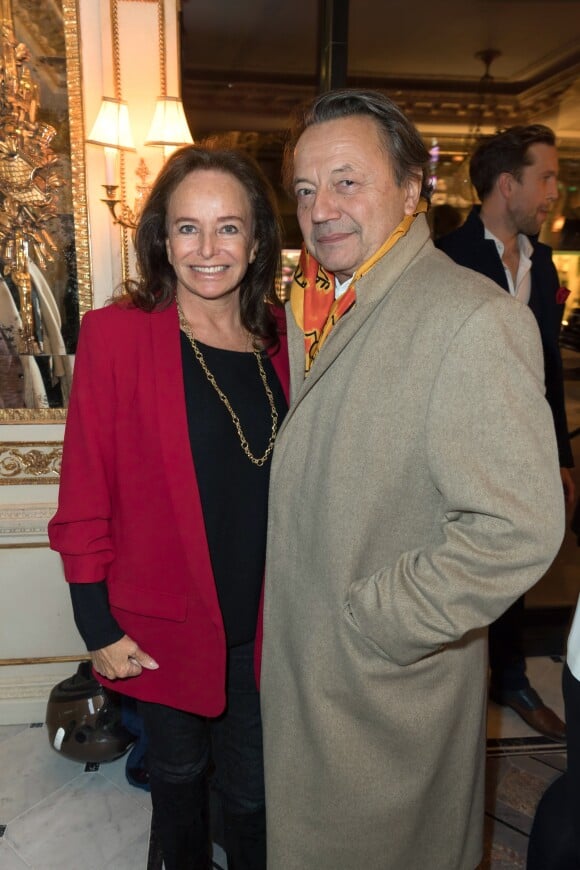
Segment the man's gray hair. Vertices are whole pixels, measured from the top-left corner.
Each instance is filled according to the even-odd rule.
[[[283,181],[287,191],[292,192],[293,158],[296,143],[305,130],[312,125],[353,116],[367,116],[375,120],[386,152],[391,159],[397,185],[402,186],[411,176],[421,180],[421,196],[429,202],[432,188],[429,170],[429,154],[417,130],[391,99],[377,91],[352,89],[339,89],[326,92],[318,96],[312,101],[296,110],[284,152],[283,165]]]

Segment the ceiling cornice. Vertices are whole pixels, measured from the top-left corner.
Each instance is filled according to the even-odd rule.
[[[487,80],[483,86],[481,79],[427,78],[349,75],[347,82],[348,87],[377,89],[389,95],[416,124],[470,125],[479,113],[478,120],[500,126],[522,123],[553,109],[562,96],[580,76],[580,50],[553,64],[542,76],[538,75],[519,81]],[[237,73],[189,68],[184,70],[182,85],[184,103],[195,128],[207,130],[240,129],[274,130],[286,128],[293,109],[316,94],[317,80],[314,75],[285,75],[261,73]]]

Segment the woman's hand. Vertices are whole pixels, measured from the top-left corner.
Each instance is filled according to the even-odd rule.
[[[131,678],[138,676],[144,668],[153,670],[159,667],[158,663],[150,656],[139,648],[138,644],[126,634],[121,639],[112,644],[95,651],[91,651],[91,658],[94,669],[101,675],[110,680]]]

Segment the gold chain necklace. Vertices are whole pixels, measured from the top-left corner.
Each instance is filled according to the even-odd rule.
[[[269,402],[272,422],[270,438],[265,451],[261,457],[254,456],[249,447],[248,442],[244,434],[238,417],[234,411],[227,397],[220,388],[208,367],[194,337],[190,326],[184,314],[179,301],[177,301],[180,328],[185,334],[189,340],[195,355],[205,375],[229,413],[236,429],[243,451],[253,464],[259,467],[263,466],[272,452],[277,433],[278,423],[278,416],[273,395],[267,381],[266,375],[259,352],[252,351],[257,362],[259,373]]]

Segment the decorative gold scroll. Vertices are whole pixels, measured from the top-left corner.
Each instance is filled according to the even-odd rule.
[[[0,485],[15,484],[57,484],[59,480],[62,457],[62,442],[37,442],[30,444],[24,444],[20,442],[0,442]]]

